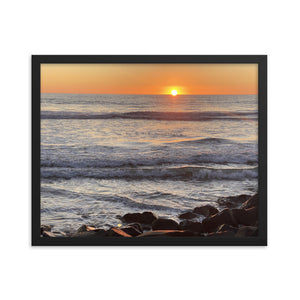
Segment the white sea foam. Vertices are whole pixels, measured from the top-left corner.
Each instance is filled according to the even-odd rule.
[[[74,169],[66,168],[43,168],[41,171],[41,178],[62,178],[66,179],[71,178],[89,178],[106,179],[110,178],[125,179],[132,179],[136,180],[145,179],[159,179],[178,180],[197,179],[201,180],[224,179],[231,179],[240,180],[248,178],[257,178],[258,172],[257,167],[238,169],[229,168],[221,169],[202,167],[165,167],[161,168],[158,167],[154,168],[103,168],[99,169],[95,168],[78,168]]]

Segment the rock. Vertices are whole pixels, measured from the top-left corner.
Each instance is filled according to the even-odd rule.
[[[153,213],[151,212],[143,212],[142,215],[142,222],[140,223],[148,224],[152,224],[153,222],[154,221],[159,218]]]
[[[123,221],[124,220],[123,216],[119,215],[116,215],[115,217],[120,220]]]
[[[239,228],[231,226],[227,224],[223,224],[219,226],[217,230],[217,232],[230,231],[234,233],[235,233],[239,230],[237,229]]]
[[[130,237],[132,236],[128,234],[121,229],[117,228],[114,228],[116,227],[110,229],[106,232],[106,236],[111,237]]]
[[[181,219],[192,219],[197,217],[197,214],[196,214],[192,212],[187,212],[180,214],[178,217]]]
[[[194,221],[186,220],[182,222],[181,221],[179,225],[181,230],[188,230],[199,233],[203,233],[204,232],[202,223]]]
[[[107,231],[103,229],[95,228],[95,229],[87,231],[82,231],[76,232],[70,237],[79,238],[93,238],[106,236],[106,233]]]
[[[247,209],[255,207],[258,208],[258,194],[256,194],[250,198],[243,203],[240,208],[243,209]]]
[[[107,232],[108,231],[104,229],[100,229],[98,228],[92,231],[89,231],[92,233],[93,232],[95,237],[101,237],[106,236]]]
[[[257,236],[258,232],[258,228],[254,226],[243,226],[241,227],[240,227],[235,235],[237,237],[256,236]]]
[[[251,197],[251,195],[243,195],[245,194],[237,196],[223,197],[219,198],[217,201],[218,204],[224,206],[228,208],[234,208],[240,206],[240,205]]]
[[[77,238],[77,237],[79,238],[96,237],[105,236],[106,234],[106,230],[86,225],[82,225],[81,227],[77,229],[77,231],[73,234],[70,236]]]
[[[238,226],[238,224],[234,217],[231,209],[224,209],[224,210],[217,214],[207,218],[202,221],[202,222],[204,229],[205,232],[212,232],[216,231],[219,226],[223,224],[225,224],[233,226]]]
[[[121,230],[133,237],[135,237],[143,233],[143,231],[142,230],[138,230],[136,227],[132,226],[128,226],[126,227],[122,227]]]
[[[59,231],[54,231],[51,233],[55,234],[56,237],[66,237],[67,236],[66,233]]]
[[[43,234],[43,231],[51,232],[52,226],[48,225],[46,225],[42,224],[40,228],[41,232],[39,233]]]
[[[217,214],[218,212],[219,214],[219,210],[211,205],[205,205],[203,206],[194,208],[193,212],[200,215],[204,215],[206,217]]]
[[[122,218],[122,220],[123,220],[128,223],[135,222],[140,222],[142,218],[141,215],[141,213],[129,213],[125,214]]]
[[[96,229],[97,228],[93,227],[87,225],[83,225],[77,229],[75,233],[75,234],[83,232],[92,231]]]
[[[221,232],[210,233],[206,236],[211,237],[231,237],[235,236],[235,233],[231,231],[219,231]]]
[[[245,225],[255,225],[255,224],[257,220],[257,210],[254,208],[252,208],[247,210],[241,209],[225,209],[218,214],[203,220],[202,223],[204,227],[205,232],[211,232],[216,231],[216,230],[220,225],[225,224],[230,225],[236,227],[240,224]]]
[[[258,217],[258,213],[256,208],[254,206],[253,208],[247,209],[232,209],[233,215],[238,224],[247,225],[247,226],[254,225],[255,225]]]
[[[146,231],[151,231],[152,229],[151,225],[142,225],[143,232]]]
[[[142,234],[137,237],[160,237],[162,236],[165,237],[180,237],[195,236],[195,235],[192,231],[174,230],[157,230],[153,231],[150,231]]]
[[[150,212],[145,212],[141,213],[128,213],[123,216],[123,220],[128,223],[135,222],[145,224],[152,224],[152,222],[158,218],[154,213]]]
[[[57,236],[54,234],[54,233],[46,231],[43,231],[42,235],[43,237],[47,237],[52,238]]]
[[[141,224],[137,223],[131,223],[127,225],[135,228],[142,233],[143,232],[143,228],[142,228]]]
[[[179,224],[175,221],[171,219],[166,219],[160,218],[156,220],[152,223],[152,230],[178,230],[179,228]]]

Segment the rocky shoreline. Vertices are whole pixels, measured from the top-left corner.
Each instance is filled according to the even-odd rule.
[[[140,238],[141,237],[189,237],[197,236],[202,237],[206,236],[217,237],[235,237],[258,236],[258,194],[254,195],[243,195],[219,198],[217,202],[222,209],[220,210],[210,205],[205,205],[197,207],[192,210],[184,212],[177,217],[183,221],[179,223],[171,219],[161,218],[152,212],[148,211],[140,213],[128,213],[118,218],[123,222],[116,227],[112,227],[108,230],[88,225],[83,225],[77,229],[74,233],[69,234],[53,230],[50,225],[41,225],[41,236],[47,238],[63,237],[70,238],[124,237]],[[195,219],[200,217],[204,218],[201,222]]]

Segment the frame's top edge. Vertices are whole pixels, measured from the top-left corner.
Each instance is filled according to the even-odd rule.
[[[32,55],[32,61],[36,63],[259,63],[267,60],[267,55]]]

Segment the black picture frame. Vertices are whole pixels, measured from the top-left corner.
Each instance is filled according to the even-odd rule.
[[[267,55],[32,55],[32,246],[110,246],[114,245],[125,246],[240,246],[267,246]],[[93,238],[43,238],[40,234],[40,164],[40,64],[57,64],[61,63],[68,64],[101,63],[128,63],[134,64],[137,63],[149,64],[154,63],[178,63],[193,64],[197,63],[210,64],[237,64],[241,63],[246,64],[258,63],[258,159],[259,163],[258,170],[258,192],[259,200],[258,213],[259,227],[258,236],[252,237],[199,237],[180,237],[164,238],[160,237],[142,238],[104,237],[95,239]]]

